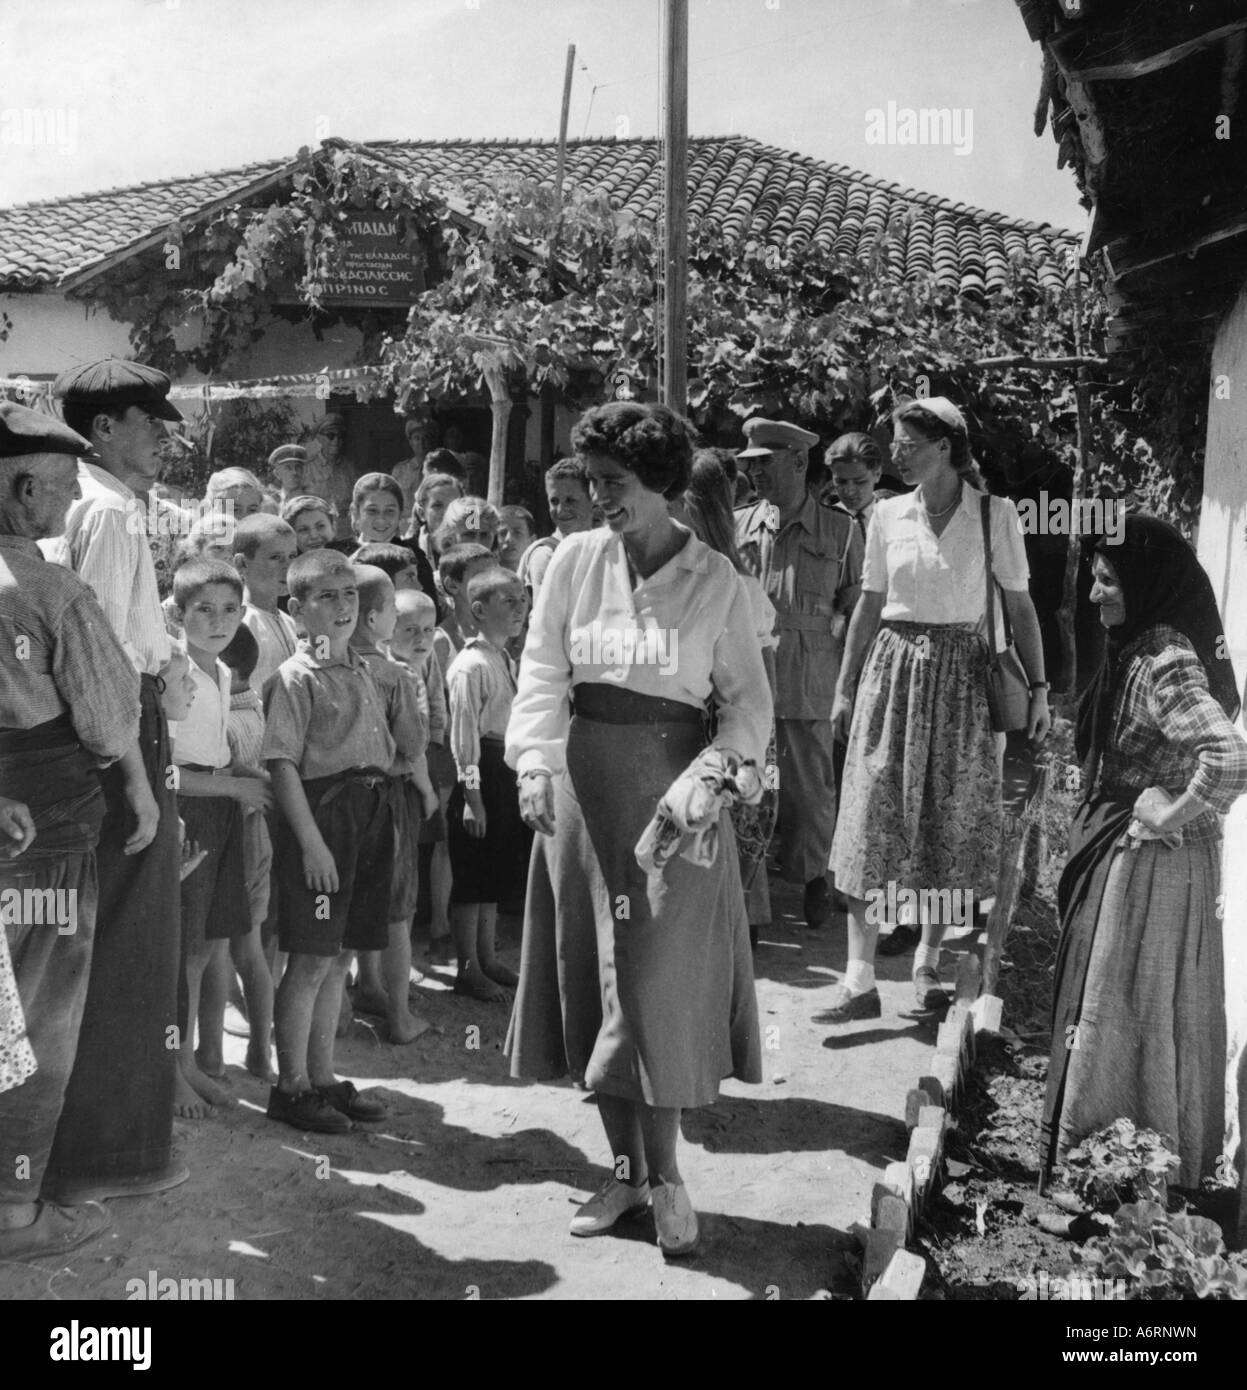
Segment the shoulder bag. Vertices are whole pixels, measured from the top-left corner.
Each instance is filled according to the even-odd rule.
[[[1014,646],[1007,610],[1002,607],[1006,644],[1001,651],[996,651],[995,600],[997,586],[993,576],[990,507],[990,495],[981,496],[981,518],[985,557],[988,663],[986,692],[992,727],[995,732],[1008,732],[1026,728],[1029,720],[1030,691],[1028,679]]]

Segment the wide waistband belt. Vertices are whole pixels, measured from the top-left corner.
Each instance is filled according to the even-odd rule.
[[[79,741],[70,716],[67,712],[60,716],[35,726],[23,729],[0,729],[0,753],[21,753],[77,746]]]
[[[597,682],[577,684],[572,692],[573,713],[579,718],[611,724],[682,723],[700,726],[704,718],[704,710],[687,704]]]

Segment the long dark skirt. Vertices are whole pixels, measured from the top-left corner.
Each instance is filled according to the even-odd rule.
[[[1070,853],[1058,892],[1062,926],[1054,985],[1053,1032],[1041,1142],[1044,1174],[1083,1138],[1123,1116],[1166,1137],[1182,1161],[1174,1181],[1192,1187],[1214,1171],[1224,1138],[1226,1041],[1221,924],[1217,917],[1220,838],[1188,840],[1177,850],[1153,840],[1132,848],[1122,842],[1133,804],[1101,797],[1080,807],[1071,830]]]
[[[761,1081],[758,1022],[744,902],[730,817],[723,811],[715,864],[703,869],[676,855],[652,883],[637,864],[633,851],[663,792],[704,746],[701,729],[685,723],[609,724],[575,716],[567,743],[568,773],[554,779],[556,834],[535,837],[529,874],[519,988],[507,1044],[513,1075],[546,1080],[570,1074],[593,1090],[659,1107],[691,1108],[713,1103],[724,1077]]]

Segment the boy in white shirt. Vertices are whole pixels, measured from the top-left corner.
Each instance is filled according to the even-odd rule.
[[[273,803],[266,779],[254,769],[234,775],[228,740],[231,676],[217,656],[233,638],[243,615],[243,585],[235,569],[221,561],[195,560],[181,566],[174,576],[175,614],[184,631],[196,692],[189,714],[177,727],[174,744],[178,809],[188,836],[205,854],[204,862],[181,884],[182,964],[187,1011],[179,1019],[179,1069],[174,1112],[190,1119],[206,1116],[212,1105],[232,1103],[218,1082],[223,1076],[222,1035],[227,982],[227,939],[248,931],[250,920],[243,856],[242,807],[270,810]],[[199,1021],[200,1047],[193,1049],[195,1022]]]

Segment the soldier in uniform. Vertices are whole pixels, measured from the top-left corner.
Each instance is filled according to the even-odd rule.
[[[848,621],[859,593],[864,552],[862,537],[851,516],[822,507],[807,489],[808,453],[819,437],[796,425],[754,417],[743,426],[748,445],[738,456],[749,471],[761,501],[737,513],[737,542],[745,567],[760,579],[778,614],[775,705],[779,784],[779,851],[784,879],[805,885],[803,909],[808,926],[822,926],[830,912],[826,872],[836,816],[836,790],[830,717]]]

